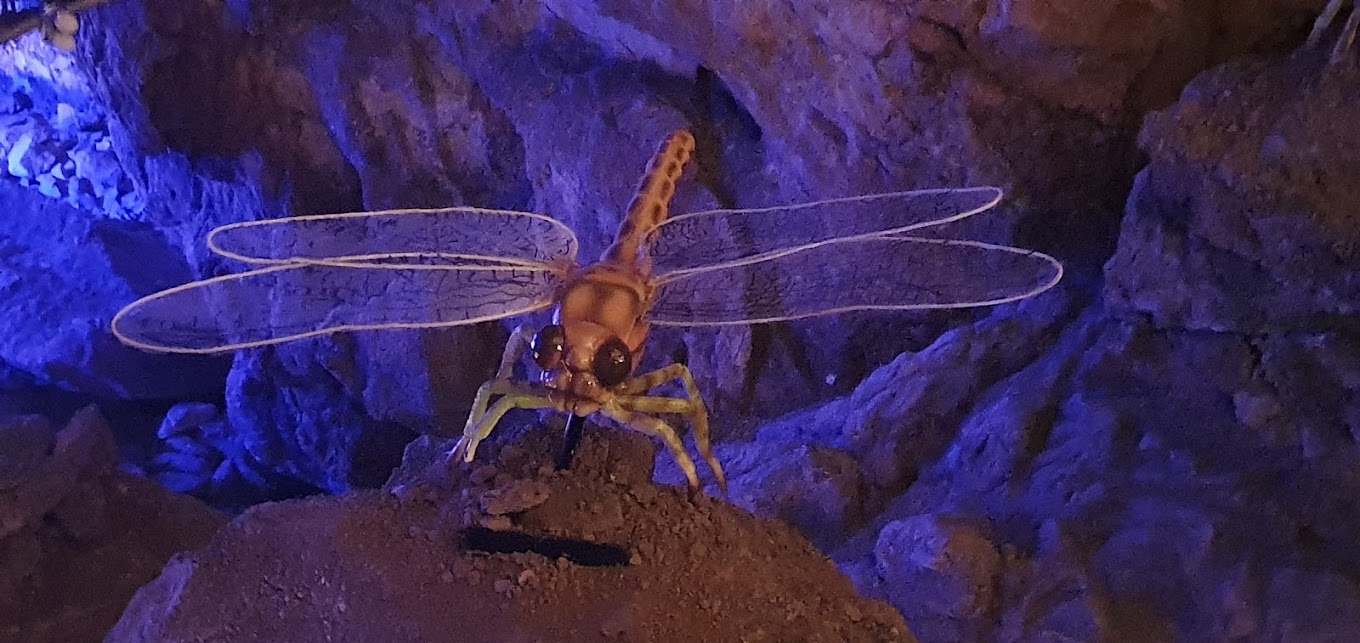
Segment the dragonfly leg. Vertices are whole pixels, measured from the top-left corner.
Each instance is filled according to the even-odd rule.
[[[498,380],[509,380],[513,373],[513,367],[523,356],[532,341],[535,331],[532,327],[525,325],[519,325],[512,333],[505,347],[501,363],[496,376]]]
[[[683,406],[677,410],[649,410],[641,407],[635,410],[652,413],[676,413],[686,415],[690,422],[694,436],[696,447],[713,472],[722,493],[726,496],[727,486],[724,470],[712,451],[708,413],[692,374],[684,364],[673,364],[637,377],[625,383],[623,388],[626,395],[639,396],[633,399],[644,400],[675,399],[644,396],[640,395],[666,382],[679,379],[685,388],[688,399],[678,400]],[[645,405],[652,402],[640,402]]]
[[[696,491],[700,489],[696,468],[692,460],[686,452],[678,436],[673,428],[661,419],[640,413],[636,413],[625,409],[615,401],[603,406],[600,412],[629,429],[654,437],[662,439],[670,450],[674,459],[684,472],[690,488]]]
[[[1341,35],[1338,39],[1333,49],[1330,61],[1334,64],[1341,62],[1342,58],[1353,44],[1357,36],[1357,32],[1360,31],[1360,5],[1356,5],[1352,10],[1344,27]]]
[[[1340,61],[1342,57],[1354,42],[1357,30],[1360,26],[1360,6],[1354,6],[1331,52],[1331,62],[1334,64]],[[1344,0],[1330,0],[1315,21],[1313,27],[1306,41],[1305,46],[1310,47],[1316,46],[1323,37],[1328,28],[1334,23],[1341,10]]]
[[[514,365],[523,355],[533,336],[534,330],[526,325],[521,325],[514,330],[506,344],[496,378],[483,384],[478,390],[474,398],[464,430],[464,435],[468,434],[485,413],[492,397],[515,392],[529,393],[524,386],[511,381]]]
[[[516,387],[506,391],[501,398],[474,422],[471,417],[462,435],[449,455],[454,461],[471,462],[475,455],[476,449],[480,442],[486,439],[499,421],[506,413],[515,408],[534,409],[552,408],[552,402],[544,395],[539,392],[516,386],[508,382],[504,382]],[[501,382],[493,381],[487,386],[493,386]]]
[[[515,393],[527,395],[542,395],[527,384],[519,383],[506,379],[496,379],[484,383],[478,390],[472,404],[468,419],[464,428],[464,434],[468,433],[481,419],[486,412],[492,397]]]

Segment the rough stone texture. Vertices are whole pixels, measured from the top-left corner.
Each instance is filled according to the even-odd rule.
[[[866,523],[832,554],[866,593],[894,600],[924,640],[954,640],[957,632],[932,629],[930,623],[953,622],[960,610],[986,601],[992,589],[934,606],[893,582],[921,563],[885,567],[875,548],[894,521],[925,515],[981,521],[1004,554],[995,636],[999,640],[1038,639],[1058,633],[1082,639],[1152,640],[1217,638],[1229,635],[1266,638],[1307,621],[1311,608],[1295,596],[1277,602],[1259,593],[1276,575],[1300,565],[1315,565],[1341,579],[1355,570],[1355,475],[1360,450],[1348,429],[1360,386],[1360,343],[1344,333],[1258,337],[1157,330],[1147,322],[1116,320],[1074,298],[1057,318],[1066,320],[1058,329],[994,335],[972,334],[975,344],[957,344],[960,364],[991,365],[998,346],[1046,345],[1040,356],[1007,370],[968,397],[956,421],[934,427],[925,444],[943,444],[942,454],[924,456],[902,495],[897,485],[870,488]],[[936,367],[933,372],[899,369],[913,379],[870,378],[856,395],[892,399],[895,392],[950,382],[950,369]],[[1342,632],[1356,607],[1353,583],[1320,580],[1320,599],[1337,611],[1316,632]],[[885,432],[865,452],[915,452],[923,434]],[[827,423],[809,433],[849,432],[857,424],[843,415],[812,413]],[[967,569],[945,578],[966,587],[975,573]],[[881,415],[888,406],[878,402],[862,410]],[[902,358],[925,364],[928,354]]]
[[[94,408],[87,408],[62,432],[53,431],[42,418],[28,416],[17,418],[6,426],[5,459],[9,472],[4,489],[4,503],[0,507],[0,540],[31,527],[70,495],[80,478],[107,473],[116,463],[116,449],[111,434]]]
[[[535,209],[563,219],[582,235],[584,258],[596,256],[612,232],[646,156],[670,128],[688,124],[701,134],[700,185],[679,196],[680,210],[711,205],[759,205],[883,189],[990,182],[1004,185],[1011,195],[999,214],[977,224],[993,238],[1033,237],[1072,256],[1104,258],[1122,189],[1134,169],[1129,125],[1147,104],[1164,103],[1189,75],[1218,58],[1279,38],[1281,26],[1308,18],[1297,6],[1265,2],[1223,11],[1123,1],[1098,14],[1045,4],[889,7],[864,1],[831,13],[807,7],[543,2],[429,3],[399,10],[381,3],[330,3],[323,8],[259,3],[221,6],[152,1],[111,5],[91,14],[81,52],[101,70],[94,84],[121,121],[111,127],[117,151],[155,200],[189,190],[159,185],[151,166],[163,144],[196,158],[259,154],[244,171],[284,204],[276,214],[461,203]],[[822,381],[854,382],[902,348],[920,348],[910,323],[866,317],[769,329],[659,339],[654,355],[670,355],[687,343],[721,413],[767,417],[797,408],[798,402],[848,390]],[[399,400],[369,398],[365,407],[376,418],[457,424],[431,408],[407,409]],[[407,362],[365,359],[373,379],[411,371]],[[877,335],[880,348],[865,364],[844,338]],[[148,211],[152,221],[224,222],[209,208],[196,217]],[[404,353],[420,343],[394,335],[366,353]],[[488,337],[454,332],[444,349],[481,345]],[[227,219],[261,217],[268,206],[245,201]],[[457,383],[444,409],[464,404],[476,382]],[[1014,231],[1016,217],[1032,222],[1023,236]],[[479,353],[459,353],[455,361],[484,359]]]
[[[0,452],[0,489],[9,489],[22,482],[50,456],[55,445],[55,437],[44,417],[35,415],[8,417],[0,427],[0,441],[6,445],[5,451]]]
[[[182,403],[169,408],[157,432],[158,444],[150,463],[144,467],[145,472],[172,491],[192,495],[222,509],[238,511],[265,501],[316,494],[320,489],[299,479],[294,472],[285,467],[275,467],[260,459],[250,448],[250,441],[233,431],[227,419],[215,405],[204,403]]]
[[[931,640],[979,640],[987,637],[993,621],[1001,569],[1001,556],[987,536],[969,525],[945,520],[931,514],[890,522],[880,531],[874,553],[879,572],[896,606],[921,636]]]
[[[1307,2],[1255,2],[1227,7],[1131,0],[1108,2],[1094,8],[1083,2],[915,2],[907,5],[862,1],[830,7],[815,3],[664,2],[641,5],[606,0],[595,2],[545,1],[545,6],[614,57],[656,65],[676,75],[688,75],[697,64],[713,72],[760,132],[760,148],[777,199],[870,192],[887,187],[990,183],[1005,186],[1012,198],[1005,208],[1043,227],[1066,226],[1063,235],[1031,234],[1065,245],[1074,258],[1083,256],[1073,242],[1099,243],[1098,257],[1110,246],[1089,235],[1107,235],[1115,219],[1109,216],[1133,168],[1125,127],[1136,122],[1147,107],[1171,102],[1180,86],[1194,74],[1229,55],[1278,39],[1285,28],[1311,19]],[[755,180],[739,178],[736,186],[746,199],[768,200]],[[498,16],[510,10],[494,3],[484,16]]]
[[[751,206],[893,188],[995,182],[1009,194],[997,213],[939,232],[1029,245],[1057,253],[1072,269],[1067,285],[1036,300],[974,315],[856,316],[721,332],[658,332],[646,359],[687,358],[712,401],[736,502],[752,511],[789,520],[831,554],[862,592],[895,603],[929,641],[971,636],[999,640],[1342,639],[1357,626],[1360,352],[1355,312],[1355,126],[1344,91],[1356,85],[1354,60],[1324,71],[1317,52],[1232,63],[1182,84],[1219,61],[1295,47],[1321,1],[1220,3],[1052,2],[650,3],[544,1],[198,4],[156,0],[114,3],[93,13],[79,53],[110,113],[113,148],[148,199],[144,220],[161,227],[201,275],[225,268],[202,255],[201,232],[220,222],[300,213],[462,202],[546,211],[579,231],[587,260],[602,250],[647,156],[666,131],[685,124],[700,137],[699,165],[676,207]],[[332,491],[382,475],[355,462],[388,422],[457,428],[468,395],[493,366],[504,334],[496,329],[333,339],[239,356],[226,413],[254,456]],[[476,574],[467,599],[499,606],[535,593],[532,580],[555,572],[525,563],[471,570],[446,562],[448,582],[423,534],[421,500],[365,496],[260,509],[240,524],[264,517],[311,536],[289,520],[305,511],[399,575],[455,594]],[[599,492],[560,509],[573,475],[515,485],[490,468],[474,469],[458,521],[505,527],[539,515],[608,533],[634,501]],[[126,632],[178,582],[201,582],[212,609],[240,586],[215,549],[169,571],[125,620]],[[585,456],[583,468],[629,481],[647,477],[645,442]],[[333,548],[297,552],[314,566],[278,585],[331,600],[314,571],[342,565]],[[481,456],[499,462],[547,462],[549,439]],[[312,612],[314,623],[383,624],[375,601],[346,615]],[[233,623],[270,624],[288,598],[253,610],[233,605]],[[145,620],[156,628],[197,624],[197,603],[183,602],[184,621]],[[409,456],[433,461],[444,444],[425,438]],[[793,410],[800,412],[749,431],[738,422]],[[244,528],[224,544],[256,547],[263,537]],[[558,588],[581,589],[573,572],[561,572]],[[413,610],[439,606],[422,587]],[[688,539],[682,556],[715,556]],[[676,480],[663,450],[658,478]],[[386,535],[380,548],[356,535]]]
[[[1103,260],[1134,159],[1130,125],[1147,106],[1166,102],[1189,75],[1216,59],[1278,39],[1284,27],[1308,16],[1290,3],[1260,2],[1227,10],[1123,1],[1095,13],[1047,3],[890,6],[861,1],[829,13],[813,6],[545,2],[283,5],[269,3],[193,4],[156,0],[114,3],[86,14],[78,57],[108,113],[111,148],[146,208],[139,216],[164,228],[198,275],[226,269],[203,252],[202,232],[219,223],[292,214],[463,203],[540,210],[567,222],[582,237],[584,259],[594,258],[607,243],[648,154],[669,129],[686,124],[700,134],[700,166],[676,201],[680,210],[722,205],[760,205],[877,190],[977,183],[1002,184],[1010,195],[998,212],[950,233],[1038,243],[1081,265]],[[239,362],[228,416],[249,439],[250,451],[322,488],[342,489],[361,480],[336,463],[357,457],[345,451],[393,421],[424,431],[456,431],[472,393],[493,366],[504,335],[487,328],[358,336],[353,342],[306,341],[307,352],[352,352],[353,373],[294,386],[249,366],[272,363],[272,354]],[[715,332],[657,333],[648,365],[685,351],[734,437],[751,424],[840,392],[903,349],[921,349],[942,327],[908,316],[861,315],[839,320]],[[318,434],[322,426],[349,427],[347,439]],[[343,409],[350,419],[331,423],[322,409]],[[300,450],[285,446],[295,442],[339,446]],[[321,364],[291,369],[299,373],[329,370]]]
[[[5,212],[5,226],[0,231],[0,360],[35,375],[48,385],[104,396],[139,398],[215,395],[224,379],[226,360],[196,357],[153,355],[120,344],[109,331],[108,322],[121,306],[141,296],[181,283],[191,274],[176,251],[155,228],[141,223],[102,219],[7,182],[0,182],[0,212]]]
[[[1107,265],[1107,296],[1116,310],[1147,314],[1160,326],[1252,333],[1267,330],[1312,332],[1342,326],[1354,328],[1360,301],[1360,184],[1350,178],[1360,173],[1360,151],[1346,121],[1353,115],[1355,85],[1360,82],[1360,69],[1344,63],[1321,74],[1313,57],[1299,56],[1288,62],[1260,61],[1228,65],[1195,79],[1173,107],[1148,117],[1139,143],[1154,160],[1139,175],[1123,222],[1120,249]]]
[[[332,342],[316,342],[238,353],[227,384],[226,415],[237,440],[254,459],[277,471],[329,492],[342,492],[355,487],[377,486],[388,477],[405,444],[414,436],[408,427],[371,418],[363,409],[362,398],[350,385],[356,384],[358,367],[349,337],[341,337]]]
[[[649,480],[651,455],[643,438],[615,432],[589,432],[573,470],[559,475],[548,464],[558,433],[542,428],[501,432],[478,453],[494,463],[450,470],[439,455],[451,446],[425,437],[415,443],[391,490],[263,505],[244,513],[207,546],[171,562],[158,580],[142,588],[106,641],[115,642],[227,637],[236,640],[311,640],[329,635],[348,640],[397,638],[525,641],[668,640],[831,641],[914,641],[901,617],[885,603],[861,599],[834,566],[785,525],[757,519],[706,497],[690,500],[682,490],[657,486]],[[478,553],[469,551],[460,533],[473,524],[621,546],[628,552],[626,566],[596,567],[532,553]]]
[[[399,39],[393,25],[325,13],[305,20],[316,28],[300,39],[277,31],[257,32],[252,15],[234,15],[225,7],[124,3],[91,14],[87,54],[108,62],[92,80],[101,98],[114,107],[118,122],[110,126],[117,152],[151,203],[143,218],[165,227],[201,274],[210,275],[232,268],[205,252],[202,235],[215,224],[293,214],[467,203],[522,208],[528,193],[513,129],[452,64],[426,69],[431,57],[422,47],[391,48]],[[304,341],[277,365],[278,355],[265,350],[238,361],[228,385],[228,415],[243,445],[268,466],[324,489],[341,490],[385,479],[410,430],[435,431],[459,428],[476,387],[492,374],[506,333],[492,327],[437,331],[364,334],[338,341]],[[373,59],[375,51],[391,57],[356,71],[346,61]],[[262,15],[264,23],[292,22],[305,16]],[[369,24],[367,31],[335,30],[330,24]],[[328,356],[323,363],[306,365],[308,353]]]
[[[114,623],[137,588],[152,579],[171,556],[179,550],[203,546],[227,518],[190,498],[169,493],[153,482],[114,469],[118,456],[111,432],[95,407],[86,407],[61,431],[52,430],[42,418],[30,416],[0,424],[0,469],[4,478],[0,485],[0,639],[39,642],[100,640]]]
[[[857,461],[844,452],[821,445],[809,445],[796,441],[771,440],[720,446],[716,452],[730,481],[730,502],[759,515],[778,519],[797,527],[799,531],[820,547],[832,546],[848,536],[847,526],[860,524],[863,519],[864,487],[863,476]],[[684,481],[683,475],[670,459],[661,464],[661,479],[678,485]]]
[[[4,161],[3,171],[24,186],[32,187],[42,194],[88,211],[97,210],[112,218],[135,218],[143,205],[113,152],[107,128],[108,119],[103,106],[93,99],[88,82],[74,59],[43,41],[40,34],[34,33],[0,47],[0,159]]]

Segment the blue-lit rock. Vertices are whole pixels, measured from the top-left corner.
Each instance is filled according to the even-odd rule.
[[[921,515],[888,523],[880,532],[874,551],[879,573],[894,604],[912,624],[914,633],[927,640],[983,640],[992,632],[1002,571],[1002,558],[987,534],[966,522],[939,516]]]
[[[90,394],[127,398],[151,398],[211,396],[220,390],[227,364],[224,359],[150,354],[121,344],[109,331],[108,323],[119,308],[137,298],[188,280],[192,274],[178,251],[151,225],[102,218],[8,182],[0,182],[0,212],[5,212],[4,251],[0,255],[0,359],[39,378],[45,384]]]
[[[385,481],[406,443],[415,437],[409,428],[372,418],[365,412],[359,392],[346,387],[357,383],[353,350],[344,343],[308,342],[239,353],[227,382],[226,417],[233,429],[233,438],[254,460],[275,471],[329,492],[345,492],[354,488],[376,486]]]
[[[1313,14],[1275,0],[1219,6],[1136,2],[852,3],[836,6],[587,2],[271,3],[188,4],[116,2],[91,15],[80,55],[114,114],[107,140],[136,185],[134,206],[189,258],[184,269],[198,277],[228,268],[204,256],[201,234],[218,223],[304,213],[462,203],[545,211],[579,231],[586,260],[603,248],[657,139],[674,126],[691,125],[700,137],[700,161],[676,207],[752,206],[894,188],[995,182],[1008,192],[997,212],[943,232],[1042,247],[1069,262],[1069,283],[1040,299],[974,315],[860,316],[712,332],[658,331],[646,357],[653,366],[684,354],[711,401],[738,504],[797,524],[870,595],[890,599],[934,641],[983,631],[1001,640],[1316,638],[1354,630],[1360,541],[1360,342],[1357,325],[1355,65],[1322,69],[1310,55],[1224,66],[1181,85],[1221,60],[1280,49]],[[414,430],[457,432],[471,392],[495,365],[504,331],[487,329],[341,337],[237,355],[224,415],[192,430],[221,446],[205,452],[181,442],[184,468],[215,477],[230,447],[267,469],[333,492],[374,484]],[[15,160],[21,174],[68,174],[56,155],[28,157],[33,139]],[[663,452],[660,477],[674,481]]]

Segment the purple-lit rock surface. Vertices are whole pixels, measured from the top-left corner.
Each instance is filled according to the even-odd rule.
[[[183,282],[191,275],[181,256],[154,227],[142,223],[105,219],[8,182],[0,182],[0,212],[5,213],[0,267],[0,360],[31,374],[51,386],[103,396],[129,398],[159,398],[216,394],[225,374],[226,360],[149,354],[121,344],[110,332],[107,324],[120,307],[137,298]]]
[[[913,625],[914,629],[929,640],[976,640],[984,638],[995,618],[1002,560],[990,538],[968,522],[955,522],[937,516],[927,514],[889,522],[880,532],[874,551],[878,571],[895,605]]]
[[[1144,124],[1140,145],[1152,159],[1137,179],[1122,226],[1120,247],[1107,268],[1107,295],[1113,309],[1147,315],[1160,326],[1250,333],[1266,330],[1317,332],[1343,326],[1354,330],[1360,306],[1360,190],[1360,150],[1346,125],[1353,114],[1360,68],[1344,63],[1322,74],[1309,58],[1288,62],[1262,61],[1224,66],[1194,80],[1173,107],[1151,114]]]
[[[772,460],[800,439],[856,454],[866,481],[861,512],[845,516],[854,535],[830,551],[865,592],[893,601],[923,640],[1186,639],[1337,640],[1355,629],[1360,586],[1344,579],[1357,568],[1357,517],[1360,344],[1347,298],[1331,299],[1355,279],[1356,262],[1339,259],[1349,246],[1342,195],[1354,187],[1353,173],[1323,169],[1325,157],[1343,169],[1355,155],[1352,148],[1317,157],[1333,141],[1360,141],[1354,120],[1328,107],[1333,85],[1355,73],[1349,68],[1300,82],[1308,57],[1226,68],[1197,79],[1185,101],[1149,122],[1163,142],[1149,146],[1150,166],[1133,194],[1118,252],[1108,268],[1110,303],[1090,300],[1080,280],[947,334],[925,350],[904,354],[863,381],[851,396],[763,427],[751,443],[722,446],[737,459]],[[1201,131],[1258,132],[1253,114],[1309,104],[1315,95],[1322,107],[1294,112],[1296,133],[1310,127],[1317,145],[1276,147],[1270,164],[1239,163],[1239,154],[1196,148],[1197,165],[1185,162],[1186,135],[1221,142]],[[847,500],[844,491],[819,483],[800,496],[765,483],[760,471],[737,469],[731,479],[739,503],[767,516]],[[1260,276],[1229,279],[1232,254],[1174,230],[1234,223],[1259,227],[1258,250],[1292,254],[1256,261]],[[1165,204],[1200,203],[1180,195],[1223,194],[1223,179],[1239,190],[1230,205],[1146,211],[1149,194],[1165,194]],[[1265,189],[1280,176],[1317,171],[1327,181],[1280,190]],[[1225,97],[1251,85],[1251,110]],[[1295,212],[1276,214],[1281,193],[1293,195]],[[1296,588],[1314,582],[1319,596],[1304,599]],[[1159,258],[1185,268],[1173,270],[1145,262]],[[1218,96],[1220,110],[1202,105],[1203,96]],[[814,534],[837,526],[817,523]]]
[[[257,3],[204,5],[151,1],[114,3],[86,15],[81,53],[96,94],[112,114],[107,126],[113,151],[135,184],[142,218],[161,226],[198,272],[213,275],[226,268],[203,252],[201,234],[214,224],[288,214],[457,204],[534,209],[564,220],[582,237],[582,257],[592,259],[606,246],[649,153],[670,128],[689,125],[700,135],[699,169],[684,184],[675,207],[753,206],[890,189],[992,183],[1008,190],[1001,208],[950,234],[1037,243],[1080,264],[1102,261],[1112,244],[1117,210],[1135,163],[1131,123],[1146,105],[1168,102],[1183,79],[1221,56],[1279,38],[1278,20],[1307,17],[1292,7],[1263,1],[1222,15],[1138,6],[1125,13],[1082,14],[1065,5],[1024,4],[1003,13],[927,3],[909,12],[866,3],[832,16],[792,6],[751,12],[727,7],[534,2],[462,4],[329,3],[324,9]],[[485,328],[310,341],[280,365],[272,353],[237,361],[227,415],[253,454],[316,487],[340,490],[372,479],[349,468],[356,448],[393,421],[423,432],[457,430],[472,393],[492,369],[504,335]],[[951,320],[900,314],[716,331],[655,333],[648,366],[686,351],[716,413],[729,426],[745,426],[838,394],[904,349],[922,349]],[[307,351],[326,356],[307,366]]]
[[[691,127],[699,141],[696,169],[682,180],[676,209],[758,206],[880,190],[990,183],[1007,191],[997,210],[937,232],[1044,249],[1071,269],[1065,284],[1033,301],[959,314],[868,314],[713,331],[655,330],[643,367],[684,357],[708,398],[736,505],[793,526],[834,559],[862,593],[894,605],[923,640],[1345,640],[1360,615],[1360,475],[1360,371],[1355,214],[1360,136],[1354,117],[1355,56],[1327,69],[1318,52],[1280,56],[1300,43],[1322,1],[1266,0],[1233,3],[1059,2],[851,4],[627,3],[610,1],[221,3],[122,0],[87,14],[78,58],[109,118],[98,131],[128,178],[140,221],[162,236],[194,277],[234,268],[206,255],[201,235],[213,225],[246,219],[388,207],[468,204],[540,211],[564,221],[581,235],[585,260],[604,249],[652,148],[674,127]],[[237,355],[223,406],[165,438],[181,454],[188,486],[268,474],[334,493],[376,483],[413,433],[459,431],[473,390],[494,370],[506,329],[490,325],[474,329],[341,336]],[[241,525],[268,517],[303,535],[313,525],[339,524],[331,534],[406,533],[390,570],[452,594],[465,591],[463,568],[412,565],[435,548],[417,533],[364,520],[416,521],[437,509],[366,496],[258,508]],[[202,555],[212,569],[174,565],[125,618],[122,633],[169,624],[153,609],[177,580],[238,588],[221,551],[261,546],[262,536],[239,531]],[[560,497],[549,479],[502,486],[492,478],[479,497],[450,503],[496,511],[494,525]],[[56,117],[20,126],[49,136],[16,154],[18,173],[66,172]],[[357,610],[348,616],[307,613],[315,621],[372,627],[390,614]],[[238,608],[266,625],[289,599]],[[277,573],[309,592],[317,576],[304,564]],[[599,469],[627,477],[638,461],[618,453]],[[612,502],[585,503],[579,510],[614,525]],[[491,583],[490,593],[522,586],[520,567]],[[548,440],[516,456],[550,461]],[[681,480],[662,449],[658,478]],[[340,569],[355,562],[339,554],[321,561]]]

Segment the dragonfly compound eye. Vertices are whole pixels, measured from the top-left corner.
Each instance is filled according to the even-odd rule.
[[[632,370],[632,359],[631,352],[623,341],[617,338],[612,338],[601,345],[594,357],[592,363],[592,372],[601,385],[608,387],[612,387],[622,383],[627,379]]]
[[[557,368],[562,360],[565,341],[565,333],[562,326],[554,324],[543,327],[535,336],[531,345],[533,359],[541,369],[550,370]]]

